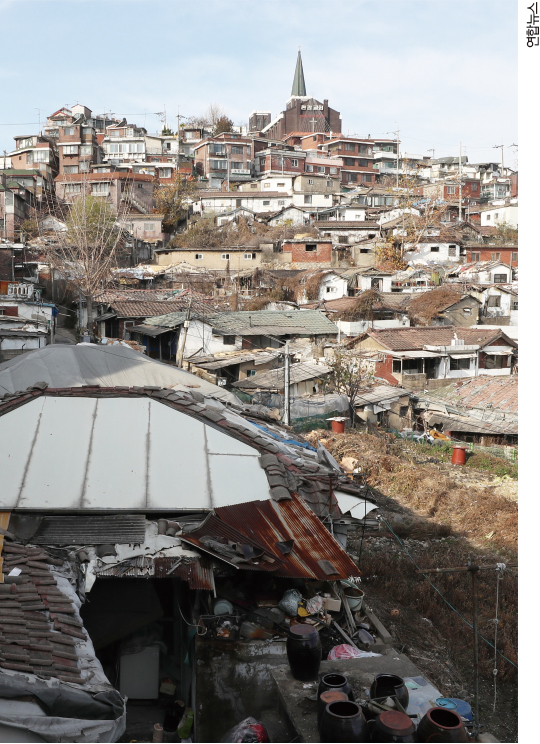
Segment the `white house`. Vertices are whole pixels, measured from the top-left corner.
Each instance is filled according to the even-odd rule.
[[[235,208],[244,207],[251,210],[255,213],[266,212],[276,212],[281,210],[285,207],[291,205],[292,199],[287,194],[274,191],[269,191],[265,193],[258,191],[252,193],[246,192],[236,192],[206,191],[201,195],[200,202],[200,209],[203,215],[205,212],[216,213],[228,212]]]
[[[504,203],[500,205],[493,204],[490,208],[482,211],[480,215],[481,219],[480,223],[482,227],[497,227],[498,224],[506,223],[516,228],[518,227],[518,205],[517,200],[512,200],[508,205]]]
[[[417,264],[434,263],[441,264],[439,263],[453,262],[458,263],[462,257],[466,255],[466,250],[459,241],[449,242],[441,242],[439,238],[427,236],[421,239],[412,251],[412,244],[405,244],[405,248],[404,259],[413,265]]]
[[[511,284],[513,277],[513,273],[511,267],[507,264],[500,261],[485,261],[465,265],[459,272],[459,277],[461,281],[469,281],[474,283],[487,284]]]
[[[332,193],[324,193],[302,192],[295,191],[292,195],[292,202],[295,206],[322,209],[326,208],[332,204]]]

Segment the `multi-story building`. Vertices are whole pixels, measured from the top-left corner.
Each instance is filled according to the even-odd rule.
[[[342,159],[341,176],[341,184],[348,185],[374,184],[379,170],[374,168],[374,153],[375,141],[373,140],[338,135],[320,145],[321,151],[331,156]]]
[[[231,183],[250,180],[253,172],[253,165],[254,143],[252,138],[244,137],[236,133],[222,133],[216,136],[208,138],[194,146],[195,160],[195,167],[198,174],[208,179],[208,185],[210,189],[221,189],[225,181],[229,187]]]

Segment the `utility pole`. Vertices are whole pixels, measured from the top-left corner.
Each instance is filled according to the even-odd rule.
[[[504,177],[504,144],[502,144],[497,146],[493,146],[493,149],[501,149],[501,173]]]
[[[290,423],[290,364],[289,339],[285,343],[284,356],[285,354],[284,377],[284,408],[283,423],[288,426]]]
[[[458,187],[459,191],[459,222],[462,222],[462,145],[460,140],[459,147],[459,183]]]
[[[184,352],[190,321],[191,311],[193,299],[193,294],[192,292],[190,299],[187,312],[182,331],[183,331],[181,344],[179,352],[177,356],[177,364],[180,369],[182,369]]]
[[[476,581],[477,573],[482,570],[491,570],[500,571],[505,568],[512,567],[517,568],[517,564],[501,564],[485,566],[481,566],[475,565],[471,559],[466,566],[461,567],[447,568],[417,569],[417,573],[425,574],[438,573],[458,573],[469,572],[471,576],[472,610],[473,614],[473,649],[474,669],[475,691],[475,729],[477,733],[480,726],[479,689],[479,664],[478,641],[478,615],[477,592]]]

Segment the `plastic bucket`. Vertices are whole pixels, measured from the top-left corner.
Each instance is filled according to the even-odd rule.
[[[345,429],[345,421],[333,420],[331,422],[331,428],[334,433],[344,433]]]
[[[465,465],[466,461],[466,446],[453,446],[453,452],[451,461],[452,465]]]
[[[342,582],[344,591],[344,595],[350,608],[354,612],[360,610],[362,606],[364,598],[364,592],[360,589],[358,587],[354,587],[347,583]]]

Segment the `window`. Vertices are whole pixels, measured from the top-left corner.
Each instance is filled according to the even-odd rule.
[[[250,183],[250,188],[255,189],[257,188],[257,184],[256,183],[252,183],[251,185]]]
[[[447,194],[455,194],[456,192],[456,187],[454,186],[446,186],[446,190]]]
[[[283,206],[285,205],[285,201],[283,200],[278,200],[278,206]]]
[[[306,172],[313,172],[314,170],[314,166],[309,164],[307,164],[306,167]]]
[[[487,307],[499,308],[500,306],[500,299],[501,301],[500,295],[489,295],[487,303]]]
[[[514,261],[517,262],[518,260],[518,254],[517,252],[513,252],[511,255],[511,261],[514,262]]]
[[[226,335],[224,336],[223,337],[223,344],[226,345],[235,345],[236,336],[232,335]],[[226,255],[230,255],[228,254],[223,254]]]
[[[231,154],[243,154],[243,150],[244,150],[243,146],[233,145],[231,148]]]
[[[154,232],[156,227],[155,223],[144,223],[144,231],[147,232]]]
[[[294,167],[298,167],[298,159],[293,159],[295,158],[291,159],[291,166]]]
[[[395,373],[401,373],[401,360],[399,359],[395,359],[394,357],[393,362],[393,367],[392,371]]]
[[[277,187],[285,187],[285,183],[283,182],[279,182],[278,184],[277,182]]]
[[[321,166],[317,166],[317,172],[320,173],[325,173],[325,167]]]
[[[317,245],[315,244],[305,244],[305,251],[308,252],[316,252],[317,250]]]
[[[231,161],[231,169],[233,169],[238,170],[243,169],[243,162],[241,161]]]
[[[264,188],[270,188],[271,186],[271,184],[269,183],[264,183]]]
[[[497,220],[499,217],[499,213],[495,213],[494,215],[494,219]]]
[[[518,310],[518,301],[514,301],[516,302],[513,302],[512,307],[513,310],[516,311]]]
[[[304,204],[312,204],[312,196],[310,195],[304,195]]]
[[[106,183],[92,183],[92,194],[108,195],[109,191],[110,184],[105,182]]]
[[[251,154],[251,146],[247,146],[247,155],[250,156]]]
[[[34,162],[49,162],[49,150],[47,149],[41,149],[43,150],[38,150],[34,151]]]
[[[143,184],[142,183],[138,183],[137,186],[138,189],[142,189],[143,188]]]
[[[487,214],[489,215],[486,215],[486,220],[489,221],[491,220],[491,215]]]
[[[471,262],[476,262],[480,261],[480,253],[474,252],[472,252],[470,258]]]
[[[78,146],[76,145],[63,145],[63,154],[66,155],[78,154]]]
[[[464,315],[471,315],[472,313],[472,309],[467,307],[468,308],[462,308],[464,309],[462,311]]]
[[[494,283],[507,283],[508,279],[508,278],[507,274],[494,274],[494,280],[493,278]]]
[[[471,184],[471,190],[474,191],[478,191],[478,186],[480,185],[476,183],[472,183],[474,184]]]
[[[448,255],[451,256],[455,257],[456,255],[456,245],[449,245],[448,250]]]
[[[254,260],[256,256],[255,257],[255,253],[245,253],[243,256],[244,260]]]
[[[349,182],[356,182],[357,180],[357,174],[355,173],[346,173],[346,181]]]
[[[337,167],[330,167],[329,172],[331,174],[337,174]]]
[[[348,236],[339,236],[338,239],[338,243],[343,244],[348,244]]]
[[[251,377],[255,375],[258,372],[254,369],[248,369],[250,370],[246,370],[246,375],[247,377]]]
[[[431,246],[430,248],[430,252],[439,252],[439,246]]]
[[[64,193],[69,194],[80,193],[81,189],[81,184],[77,184],[69,183],[65,185]]]
[[[210,160],[210,170],[226,170],[227,168],[227,162],[224,160]]]
[[[308,185],[313,185],[314,183],[314,179],[308,179]]]
[[[221,259],[224,260],[230,260],[230,254],[228,253],[222,253],[221,255]]]
[[[76,166],[64,166],[64,173],[67,174],[75,174],[79,172],[78,170],[78,166],[74,165]]]
[[[225,154],[226,152],[224,145],[218,144],[211,144],[209,147],[209,153],[214,155],[217,154]]]
[[[491,256],[491,260],[500,260],[500,253],[492,253]]]
[[[262,206],[269,206],[270,204],[270,200],[263,200],[262,204],[264,205]]]
[[[89,172],[90,170],[90,163],[87,159],[86,161],[80,161],[79,166],[80,173],[81,172]]]
[[[74,127],[65,127],[63,130],[64,135],[69,136],[71,136],[75,134],[75,130]]]
[[[80,148],[80,154],[81,156],[85,156],[92,155],[92,146],[90,145],[82,145]]]
[[[450,371],[457,370],[470,370],[470,365],[471,359],[469,358],[456,359],[450,358]]]
[[[372,175],[370,174],[362,174],[362,181],[367,182],[372,182]]]
[[[326,293],[337,293],[337,287],[327,286],[326,289]]]
[[[355,144],[353,143],[345,143],[345,148],[343,148],[347,151],[355,151]]]
[[[347,166],[353,166],[355,165],[355,161],[354,158],[345,157],[344,160],[344,164]]]
[[[368,165],[368,160],[364,159],[359,159],[358,162],[358,166],[363,167],[367,167]]]
[[[331,180],[328,180],[326,181],[326,185],[329,189],[332,185],[332,181]]]
[[[203,260],[204,258],[204,254],[200,253],[196,253],[194,258],[196,259],[194,260]]]

